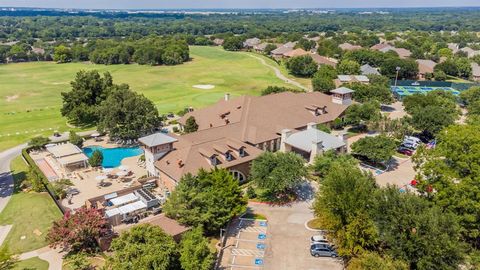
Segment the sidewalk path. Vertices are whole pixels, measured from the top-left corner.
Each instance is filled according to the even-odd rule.
[[[53,249],[47,246],[36,250],[24,253],[19,256],[19,260],[26,260],[31,258],[38,257],[43,260],[47,261],[49,264],[49,270],[58,270],[62,269],[63,259],[64,253],[59,250]]]
[[[313,91],[309,88],[304,86],[298,82],[288,78],[276,67],[269,64],[263,58],[250,54],[246,54],[249,56],[255,58],[261,62],[264,65],[270,68],[274,71],[276,76],[280,79],[284,81],[289,84],[296,86],[308,92],[309,92]]]

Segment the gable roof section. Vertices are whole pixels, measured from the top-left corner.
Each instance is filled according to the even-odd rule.
[[[416,61],[418,64],[419,72],[420,74],[433,73],[434,71],[434,67],[438,64],[434,62],[434,61],[426,59],[417,59]]]
[[[209,107],[191,112],[182,117],[179,121],[183,125],[188,117],[194,116],[199,127],[199,131],[181,136],[196,142],[208,140],[216,136],[222,136],[236,139],[240,141],[255,144],[270,140],[278,137],[282,129],[288,128],[292,129],[304,127],[308,122],[323,123],[332,121],[337,118],[346,110],[347,106],[333,103],[330,96],[319,92],[300,93],[285,92],[258,97],[244,96],[227,101],[222,100],[215,104]],[[311,105],[321,108],[326,107],[327,113],[316,115],[305,107]],[[228,124],[219,117],[219,112],[224,112],[230,111]]]

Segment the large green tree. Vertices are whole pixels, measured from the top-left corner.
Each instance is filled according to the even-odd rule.
[[[339,154],[332,150],[326,152],[322,155],[315,157],[314,162],[312,168],[315,174],[321,177],[325,177],[331,169],[332,166],[337,162],[345,164],[351,164],[355,165],[359,162],[355,158],[350,155],[346,154]]]
[[[386,162],[390,160],[392,156],[395,152],[397,145],[394,139],[390,138],[385,135],[380,135],[376,136],[370,137],[365,137],[355,142],[351,145],[352,153],[358,155],[362,156],[373,162],[377,163]]]
[[[378,242],[378,232],[374,225],[370,211],[370,207],[374,204],[374,199],[372,195],[376,189],[375,181],[372,175],[363,172],[355,165],[336,161],[330,166],[330,170],[322,179],[320,183],[320,187],[313,205],[314,211],[320,222],[323,229],[329,231],[341,255],[352,256],[375,246]]]
[[[190,116],[186,121],[185,123],[184,130],[185,133],[190,133],[195,132],[197,131],[199,127],[194,116]]]
[[[424,150],[419,152],[414,158],[418,174],[417,178],[421,179],[422,185],[422,190],[428,190],[427,187],[431,187],[437,192],[433,193],[428,193],[429,197],[440,206],[457,214],[460,218],[460,223],[463,228],[463,235],[471,244],[477,248],[480,246],[480,232],[478,225],[480,222],[480,205],[477,200],[480,196],[480,167],[478,161],[480,158],[480,136],[480,125],[452,125],[441,132],[437,137],[438,142],[436,148],[432,150]]]
[[[266,189],[270,192],[275,194],[287,192],[305,180],[303,178],[307,175],[306,167],[304,166],[305,160],[298,155],[292,152],[285,153],[281,152],[271,153],[273,152],[265,152],[258,157],[252,162],[251,171],[251,176],[256,185],[261,188]]]
[[[111,138],[130,139],[136,139],[144,135],[152,132],[160,125],[161,121],[157,108],[152,102],[144,96],[129,89],[127,85],[122,85],[110,93],[105,101],[102,102],[98,109],[98,130],[108,132]]]
[[[202,225],[206,232],[210,234],[217,233],[219,229],[226,225],[232,218],[244,212],[246,205],[246,200],[243,196],[237,180],[226,169],[216,169],[210,172],[201,169],[196,176],[188,174],[183,177],[164,206],[165,213],[170,217],[176,219],[181,223],[191,226],[198,226]]]
[[[213,267],[215,260],[215,254],[211,252],[209,245],[209,239],[203,236],[203,231],[201,227],[196,227],[198,228],[193,229],[186,233],[182,236],[182,240],[180,244],[180,263],[183,270],[209,270]]]
[[[178,260],[177,246],[173,238],[165,233],[160,227],[148,224],[144,224],[135,226],[129,230],[122,233],[119,237],[114,239],[111,245],[113,255],[108,258],[107,265],[112,269],[126,270],[147,269],[170,270],[179,269]]]
[[[456,269],[461,262],[465,251],[460,241],[460,233],[461,229],[457,221],[457,217],[449,211],[442,211],[439,207],[431,205],[428,201],[421,197],[414,194],[406,193],[401,193],[395,186],[387,189],[379,191],[375,199],[375,214],[376,223],[381,233],[381,240],[383,245],[388,248],[387,253],[394,258],[402,260],[409,263],[410,269],[428,270],[445,269]]]
[[[351,60],[343,60],[338,64],[337,69],[338,73],[343,75],[356,75],[360,74],[360,64],[355,61]]]
[[[313,61],[312,57],[308,55],[303,56],[292,57],[286,61],[286,66],[289,72],[294,75],[302,77],[310,77],[316,72],[318,67],[316,63]]]
[[[55,47],[54,51],[53,60],[57,62],[58,63],[66,63],[72,61],[72,54],[71,49],[63,45],[61,45],[56,47]]]
[[[94,70],[90,71],[84,71],[82,70],[77,73],[74,81],[71,82],[71,91],[67,92],[62,92],[63,106],[61,110],[62,116],[66,116],[68,120],[77,125],[90,125],[95,124],[98,120],[98,107],[107,97],[109,93],[114,87],[112,76],[108,72],[101,76],[98,71]]]

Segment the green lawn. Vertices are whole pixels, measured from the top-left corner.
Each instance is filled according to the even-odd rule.
[[[26,260],[20,261],[17,263],[13,269],[16,270],[30,269],[41,270],[48,270],[49,264],[48,262],[43,260],[38,257],[34,257]]]
[[[61,92],[70,90],[69,82],[73,80],[75,73],[82,69],[89,70],[96,69],[102,72],[107,71],[111,72],[116,83],[127,83],[134,89],[154,101],[161,113],[175,112],[188,106],[203,107],[215,102],[228,92],[233,96],[248,94],[259,94],[261,90],[270,85],[289,86],[275,76],[273,70],[261,64],[259,60],[253,58],[242,52],[227,52],[219,47],[191,47],[191,53],[192,61],[176,66],[142,66],[134,64],[130,65],[99,65],[84,63],[57,64],[50,62],[23,63],[0,65],[0,127],[0,150],[28,141],[32,136],[40,134],[49,135],[56,129],[62,131],[69,130],[65,119],[61,117],[59,110],[61,106]],[[191,86],[198,84],[213,84],[216,88],[209,90],[196,89]]]
[[[45,236],[53,221],[61,217],[61,213],[47,193],[26,193],[16,190],[5,209],[0,214],[0,225],[12,224],[13,226],[4,242],[12,253],[21,253],[37,249],[46,246]],[[25,175],[24,173],[28,168],[21,158],[17,157],[12,163],[11,167],[13,171],[16,182],[24,180]],[[42,235],[37,235],[33,232],[37,229]],[[21,239],[23,235],[26,239]]]

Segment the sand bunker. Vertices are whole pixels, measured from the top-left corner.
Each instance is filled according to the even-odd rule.
[[[206,85],[193,85],[194,88],[206,90],[212,89],[216,86],[208,84]]]
[[[14,95],[12,96],[6,96],[6,100],[7,102],[11,102],[19,98],[19,95]]]

